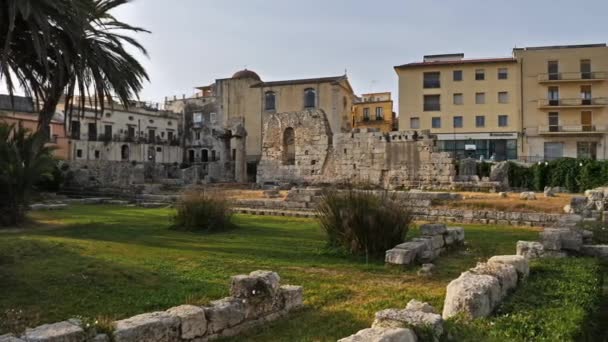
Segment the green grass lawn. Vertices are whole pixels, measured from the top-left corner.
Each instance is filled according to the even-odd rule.
[[[305,308],[281,320],[255,330],[234,340],[263,341],[334,341],[371,325],[375,311],[392,307],[402,307],[414,297],[441,308],[447,283],[469,267],[494,255],[515,253],[515,241],[536,239],[539,233],[534,229],[493,226],[465,225],[468,248],[450,252],[436,262],[437,271],[430,279],[416,276],[417,268],[402,270],[385,267],[382,260],[366,265],[364,260],[333,255],[325,252],[324,234],[314,220],[263,216],[236,216],[237,229],[224,233],[200,234],[168,230],[172,210],[75,205],[64,211],[32,213],[35,227],[15,232],[0,232],[0,333],[79,316],[97,318],[116,319],[186,303],[202,304],[228,295],[230,276],[259,269],[278,271],[284,283],[304,286]]]

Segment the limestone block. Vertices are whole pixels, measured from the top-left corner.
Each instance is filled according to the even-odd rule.
[[[425,239],[429,239],[431,242],[432,249],[435,250],[442,248],[445,244],[445,242],[443,236],[444,235],[435,235],[433,236],[424,236],[421,238]]]
[[[526,278],[529,274],[529,261],[522,256],[518,255],[504,255],[500,256],[494,256],[488,260],[488,263],[493,263],[508,264],[513,266],[516,270],[520,281]]]
[[[91,342],[111,342],[110,338],[108,335],[104,334],[97,334],[92,340]]]
[[[179,341],[179,327],[180,323],[179,318],[166,312],[153,312],[139,315],[126,319],[115,322],[115,330],[113,336],[115,342],[150,341]]]
[[[375,315],[375,319],[372,325],[372,328],[419,328],[429,328],[433,331],[433,335],[438,338],[443,334],[443,319],[440,314],[420,311],[393,309],[387,309],[377,312]]]
[[[460,244],[464,243],[465,239],[465,233],[464,228],[460,227],[448,227],[447,230],[447,234],[451,236],[454,242],[455,243]]]
[[[426,263],[428,264],[423,264],[421,268],[417,273],[417,275],[422,276],[431,276],[433,271],[435,267],[435,265],[431,263]]]
[[[543,256],[544,252],[544,248],[542,244],[538,242],[534,241],[518,241],[516,245],[516,255],[524,256],[525,258],[530,259],[539,258]]]
[[[0,342],[26,342],[26,341],[16,337],[12,334],[6,334],[4,335],[0,335]]]
[[[424,224],[420,226],[420,231],[421,235],[428,236],[441,235],[445,233],[446,231],[446,225],[444,224]]]
[[[566,250],[575,251],[579,251],[583,244],[583,237],[582,233],[576,230],[572,229],[568,229],[561,232],[561,241],[562,249]]]
[[[471,269],[470,272],[476,274],[494,276],[498,280],[500,285],[502,298],[504,298],[512,289],[516,288],[518,280],[517,272],[514,266],[508,264],[490,263],[478,263],[476,267]]]
[[[555,192],[554,188],[548,186],[544,188],[544,197],[555,197]]]
[[[608,245],[583,245],[580,252],[584,255],[597,257],[600,258],[604,260],[608,260]]]
[[[192,339],[203,336],[207,330],[207,322],[204,310],[200,307],[189,305],[181,305],[167,310],[168,313],[179,318],[180,323],[181,339]]]
[[[444,240],[446,246],[450,246],[454,244],[454,238],[453,234],[450,234],[446,232],[443,236]]]
[[[498,198],[507,198],[508,196],[509,195],[505,192],[499,192],[498,196],[500,197]]]
[[[536,200],[536,196],[534,192],[523,192],[521,193],[520,194],[520,199],[525,200]]]
[[[293,309],[297,309],[303,306],[303,290],[302,286],[286,285],[282,285],[279,290],[279,292],[283,300],[283,309],[288,311]]]
[[[211,302],[212,306],[204,308],[207,321],[207,328],[210,333],[216,333],[240,323],[245,319],[245,307],[242,299],[228,297],[226,298]]]
[[[85,331],[78,325],[71,321],[64,321],[62,322],[42,325],[32,329],[27,328],[23,337],[26,341],[37,342],[80,342],[85,340],[86,336]]]
[[[443,318],[446,319],[458,314],[462,314],[470,318],[476,318],[488,316],[493,311],[495,304],[499,302],[501,295],[500,285],[498,279],[492,276],[486,275],[480,275],[469,272],[463,272],[459,278],[455,279],[448,284],[446,296],[443,311]]]
[[[277,294],[280,284],[280,276],[275,272],[258,270],[250,273],[249,275],[238,275],[232,277],[230,293],[232,297],[239,298],[268,297],[272,298]]]
[[[419,301],[415,299],[411,299],[406,306],[405,310],[415,311],[419,311],[429,313],[433,313],[437,314],[437,310],[432,306],[428,303]]]
[[[370,328],[359,331],[355,334],[345,338],[338,340],[338,342],[416,342],[417,338],[415,334],[412,330],[403,328]]]
[[[414,251],[416,255],[426,250],[430,249],[431,246],[429,245],[428,241],[424,240],[425,241],[413,241],[415,240],[407,242],[400,244],[394,247],[394,249],[401,249]]]
[[[416,250],[412,249],[400,249],[394,248],[396,249],[387,250],[385,254],[385,261],[387,264],[400,265],[408,265],[412,263],[416,256]]]
[[[544,250],[560,251],[562,247],[561,241],[561,234],[559,229],[546,228],[543,232],[540,233],[540,237]]]
[[[604,191],[602,190],[597,190],[593,189],[595,190],[586,190],[584,194],[589,201],[600,201],[603,199],[604,195]]]

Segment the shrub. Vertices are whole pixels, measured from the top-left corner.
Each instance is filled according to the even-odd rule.
[[[581,192],[608,184],[608,161],[600,161],[585,159],[562,158],[549,162],[536,164],[529,166],[524,166],[516,163],[510,162],[509,167],[509,185],[514,188],[526,188],[538,191],[542,191],[545,186],[560,187],[565,187],[571,192]]]
[[[176,230],[199,231],[207,231],[211,232],[218,231],[222,231],[232,227],[232,219],[233,213],[230,203],[222,192],[203,190],[200,192],[190,192],[183,195],[177,205],[177,212],[174,218],[174,225],[171,227]]]
[[[593,242],[596,244],[608,244],[608,224],[601,222],[594,221],[590,222],[583,221],[578,226],[582,229],[588,230],[593,232]]]
[[[40,191],[53,192],[58,192],[61,188],[65,180],[63,173],[57,164],[53,169],[50,174],[46,174],[35,184],[35,188]]]
[[[354,190],[350,189],[343,192],[331,191],[325,193],[318,207],[318,219],[321,226],[326,232],[329,247],[339,248],[351,254],[358,255],[365,255],[366,258],[383,256],[385,251],[404,241],[407,232],[412,219],[411,214],[385,192],[379,196],[370,191]]]
[[[595,340],[594,335],[602,328],[595,324],[602,322],[596,318],[600,313],[602,294],[602,270],[597,260],[589,258],[565,258],[563,259],[542,259],[533,263],[530,278],[517,289],[511,296],[507,298],[492,317],[470,321],[461,318],[449,319],[446,328],[454,341],[586,341]]]
[[[481,178],[486,177],[490,177],[491,173],[491,169],[493,165],[493,163],[485,162],[479,162],[481,163],[477,163],[477,175]]]

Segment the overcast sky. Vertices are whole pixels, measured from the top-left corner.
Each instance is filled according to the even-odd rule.
[[[306,0],[136,0],[115,12],[120,19],[150,30],[152,34],[143,34],[138,37],[149,51],[150,58],[143,60],[152,79],[141,95],[141,99],[160,101],[166,96],[194,93],[193,87],[212,83],[215,79],[229,77],[236,71],[245,67],[257,71],[265,81],[340,75],[346,71],[357,94],[374,91],[397,91],[397,78],[392,66],[420,60],[424,54],[464,52],[466,58],[510,56],[512,47],[565,44],[600,43],[608,41],[608,27],[606,20],[608,1],[516,0],[503,1],[483,0]]]

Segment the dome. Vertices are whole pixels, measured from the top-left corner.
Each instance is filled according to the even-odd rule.
[[[253,79],[258,81],[262,81],[259,75],[255,72],[250,70],[245,69],[235,73],[232,77],[232,79]]]

